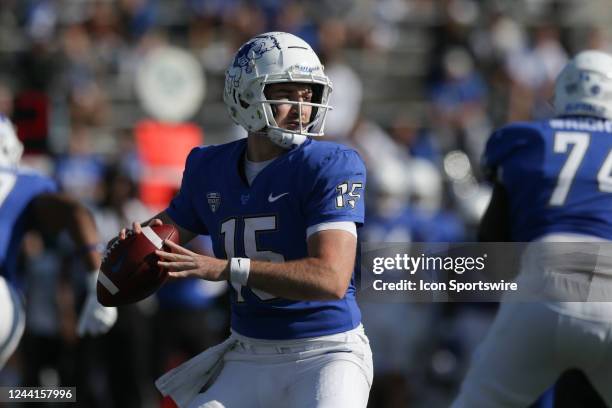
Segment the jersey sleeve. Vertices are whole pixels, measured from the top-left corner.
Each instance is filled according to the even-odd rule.
[[[55,180],[45,175],[32,172],[25,172],[23,173],[18,173],[20,181],[18,182],[19,190],[20,188],[19,195],[26,197],[26,201],[30,201],[38,195],[56,193],[59,191],[59,186]],[[21,186],[28,186],[24,190]]]
[[[24,172],[20,171],[13,174],[17,178],[6,204],[10,206],[17,211],[23,210],[29,212],[31,208],[30,206],[35,199],[41,195],[57,193],[59,190],[59,185],[51,178],[45,175],[28,171]],[[28,222],[34,222],[35,218],[27,215]],[[5,176],[12,173],[3,173]]]
[[[489,139],[486,145],[481,164],[483,173],[487,179],[492,182],[500,181],[504,162],[509,156],[514,154],[519,150],[524,148],[534,141],[534,137],[538,137],[537,130],[527,126],[522,126],[517,124],[503,127],[494,132]]]
[[[361,157],[353,150],[338,150],[323,159],[319,166],[315,169],[314,174],[309,175],[306,185],[307,192],[304,209],[306,222],[308,227],[327,222],[350,221],[354,222],[359,226],[363,224],[365,207],[363,198],[366,184],[366,169]]]
[[[205,225],[200,218],[196,210],[195,201],[196,198],[194,194],[195,188],[195,182],[199,170],[200,156],[203,152],[202,148],[196,147],[190,153],[187,158],[180,189],[177,195],[174,197],[166,211],[172,220],[181,227],[198,234],[207,235],[208,231]]]
[[[59,191],[59,187],[56,181],[48,177],[39,177],[38,186],[39,184],[39,193],[43,194],[44,193],[55,193]]]

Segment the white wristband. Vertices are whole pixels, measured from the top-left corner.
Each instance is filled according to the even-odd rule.
[[[239,284],[243,286],[247,286],[248,279],[250,270],[250,264],[251,260],[248,258],[232,258],[230,262],[230,282]]]

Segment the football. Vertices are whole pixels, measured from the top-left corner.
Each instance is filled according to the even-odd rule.
[[[103,258],[97,283],[97,296],[100,303],[105,306],[120,306],[136,302],[150,296],[164,284],[168,277],[167,270],[156,265],[159,258],[154,251],[162,248],[164,240],[168,239],[179,244],[179,231],[171,224],[142,227],[143,233],[137,234],[129,231],[126,239],[114,241],[107,250]]]

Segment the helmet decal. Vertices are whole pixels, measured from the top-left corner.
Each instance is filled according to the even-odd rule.
[[[253,39],[242,46],[239,50],[234,59],[231,67],[228,71],[226,82],[226,87],[239,87],[241,76],[243,71],[248,74],[252,74],[254,66],[253,61],[262,57],[265,53],[275,49],[281,50],[280,44],[274,35],[265,34],[253,38]],[[229,80],[232,84],[227,84]]]

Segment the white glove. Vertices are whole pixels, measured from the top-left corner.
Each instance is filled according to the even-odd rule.
[[[106,307],[102,305],[97,301],[96,288],[98,272],[92,274],[86,301],[80,315],[77,330],[77,334],[81,337],[87,334],[95,336],[108,332],[116,322],[117,318],[117,309],[114,307]]]

